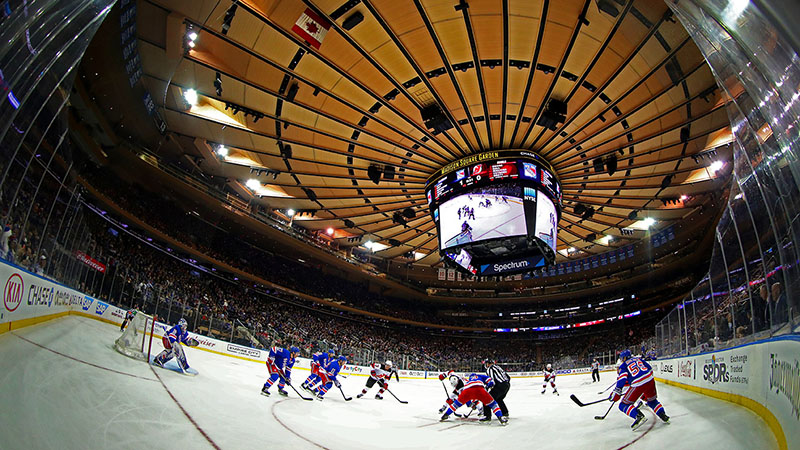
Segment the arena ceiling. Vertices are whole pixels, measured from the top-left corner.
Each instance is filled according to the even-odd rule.
[[[725,104],[699,51],[663,2],[648,0],[398,0],[245,0],[232,3],[228,0],[143,0],[138,2],[137,32],[145,83],[168,129],[205,174],[222,177],[245,198],[281,212],[296,210],[294,222],[310,229],[334,229],[334,236],[343,246],[376,242],[376,254],[406,262],[412,251],[419,263],[433,265],[439,263],[437,230],[428,213],[423,188],[427,177],[446,163],[471,154],[494,149],[521,148],[534,150],[552,163],[563,186],[564,207],[559,229],[559,258],[579,258],[646,237],[643,219],[654,219],[656,229],[688,218],[722,190],[720,179],[731,170],[730,133]],[[566,119],[551,129],[538,125],[550,98],[567,103]],[[453,127],[440,133],[426,127],[420,111],[433,105]],[[304,14],[314,20],[303,25],[304,32],[318,37],[327,22],[330,26],[319,45],[292,28]],[[394,178],[383,175],[377,184],[368,177],[368,166],[394,167]],[[362,21],[345,30],[344,22],[359,13]],[[186,102],[187,90],[195,89],[197,101]],[[398,211],[407,223],[397,223]],[[198,34],[189,47],[191,31]],[[617,163],[611,175],[608,162]]]

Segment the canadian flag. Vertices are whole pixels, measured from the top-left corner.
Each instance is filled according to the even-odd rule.
[[[310,9],[306,9],[296,22],[292,29],[297,34],[303,38],[306,42],[318,50],[331,25],[328,21],[318,15]]]

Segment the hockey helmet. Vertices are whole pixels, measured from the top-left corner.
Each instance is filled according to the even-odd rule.
[[[548,370],[552,369],[552,365],[548,363],[546,366],[546,367]]]
[[[180,330],[186,331],[188,326],[187,321],[186,322],[185,318],[181,318],[178,323],[178,326],[182,329]]]
[[[347,362],[347,357],[345,355],[341,355],[338,357],[338,361],[343,362]]]
[[[299,348],[295,346],[291,346],[289,350],[290,350],[290,353],[299,354],[300,351]]]
[[[454,375],[450,375],[449,380],[453,388],[457,388],[459,381],[460,380],[458,376],[453,374]]]
[[[629,349],[625,349],[620,352],[620,358],[623,362],[630,358],[631,358],[632,354],[630,350]]]
[[[385,362],[385,366],[389,367],[390,368],[391,368],[393,364],[391,360],[386,360]]]

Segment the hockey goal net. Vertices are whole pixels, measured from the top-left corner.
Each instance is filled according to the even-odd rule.
[[[139,359],[145,361],[149,361],[155,324],[154,318],[140,311],[135,311],[134,317],[128,324],[123,333],[115,342],[114,348],[121,353],[129,357]]]

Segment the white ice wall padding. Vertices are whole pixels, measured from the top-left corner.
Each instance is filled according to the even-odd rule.
[[[132,358],[139,359],[144,361],[148,361],[148,353],[153,335],[153,317],[136,310],[134,317],[125,329],[123,333],[115,342],[114,348],[121,353]]]

